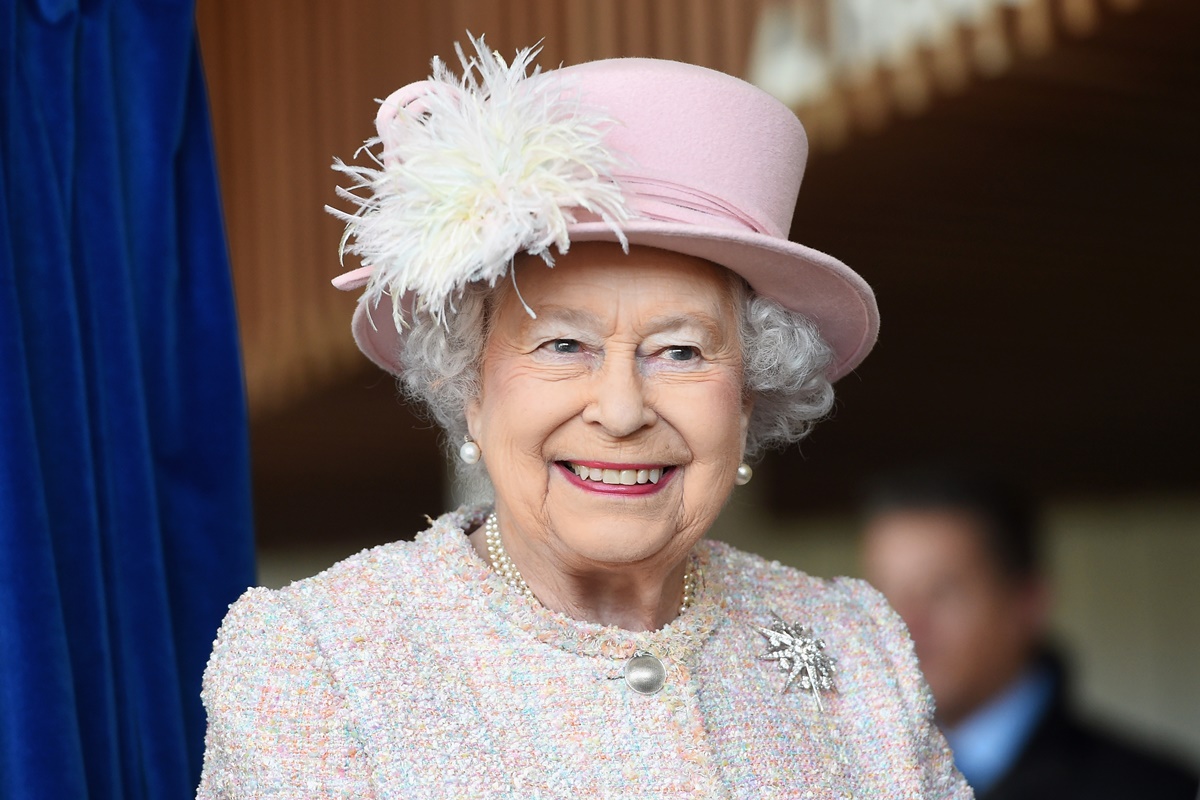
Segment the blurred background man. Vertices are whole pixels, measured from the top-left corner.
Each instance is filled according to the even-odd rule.
[[[1038,558],[1038,514],[1033,502],[1014,487],[981,473],[939,468],[923,468],[881,477],[870,488],[866,497],[862,555],[865,575],[886,596],[908,624],[923,669],[936,701],[938,720],[954,750],[957,764],[981,800],[1099,798],[1197,798],[1198,778],[1186,770],[1115,739],[1078,719],[1071,711],[1063,663],[1046,642],[1051,595]]]

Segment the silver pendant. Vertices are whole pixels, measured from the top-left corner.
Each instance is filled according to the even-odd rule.
[[[802,625],[791,625],[777,617],[769,627],[752,626],[768,640],[768,650],[759,658],[777,661],[781,670],[788,674],[783,690],[785,694],[794,682],[803,690],[811,692],[819,710],[823,710],[820,693],[836,691],[832,680],[835,669],[834,659],[824,653],[827,644],[822,638],[817,638],[812,630]]]
[[[626,662],[623,671],[623,677],[628,687],[639,694],[652,695],[661,690],[665,682],[666,672],[664,665],[657,657],[646,651],[639,651]]]

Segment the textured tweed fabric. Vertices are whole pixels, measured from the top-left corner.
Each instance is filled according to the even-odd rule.
[[[703,576],[694,605],[660,631],[637,633],[570,620],[523,597],[490,570],[463,534],[481,523],[480,511],[445,514],[415,540],[367,550],[314,577],[278,591],[251,589],[229,610],[206,672],[204,698],[209,717],[206,760],[199,798],[772,798],[971,798],[931,717],[931,700],[918,671],[905,627],[877,593],[859,580],[820,580],[710,541],[697,546]],[[773,616],[813,628],[837,662],[837,692],[822,696],[823,710],[797,685],[782,694],[786,679],[777,662],[761,659],[768,642],[753,626],[770,624]],[[667,665],[667,685],[656,695],[637,695],[620,678],[623,662],[640,650],[651,651]]]

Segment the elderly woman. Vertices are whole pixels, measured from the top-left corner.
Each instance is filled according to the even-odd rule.
[[[704,538],[762,448],[796,442],[832,404],[831,382],[857,365],[874,341],[877,317],[870,288],[838,260],[786,240],[807,151],[803,130],[791,111],[749,84],[696,66],[641,59],[601,61],[544,73],[529,70],[530,50],[507,64],[479,41],[459,80],[436,60],[432,79],[403,88],[381,104],[376,166],[337,166],[353,179],[347,241],[363,266],[336,281],[343,288],[366,288],[352,324],[360,348],[436,415],[474,488],[495,501],[442,515],[414,540],[371,549],[279,592],[253,588],[232,607],[217,641],[204,686],[210,726],[200,798],[970,797],[931,718],[931,703],[903,625],[877,593],[858,580],[819,580]]]

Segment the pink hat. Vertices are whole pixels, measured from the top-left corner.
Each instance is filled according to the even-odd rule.
[[[835,353],[828,377],[838,379],[859,364],[874,344],[879,326],[874,293],[862,278],[837,259],[787,239],[807,157],[807,136],[793,112],[767,93],[739,79],[706,68],[670,61],[628,58],[597,61],[530,76],[543,81],[552,77],[565,114],[578,119],[583,111],[600,115],[580,123],[598,138],[580,161],[595,161],[606,186],[591,196],[558,195],[564,229],[511,237],[490,259],[505,261],[523,249],[549,258],[550,243],[565,251],[565,241],[621,241],[704,258],[740,274],[756,292],[810,318]],[[369,290],[360,301],[352,321],[356,341],[367,356],[385,370],[399,375],[398,353],[403,330],[386,314],[377,313],[380,294],[404,292],[400,305],[411,307],[415,285],[392,275],[373,296]],[[435,79],[403,88],[385,102],[379,118],[384,170],[404,168],[389,148],[389,138],[401,137],[438,114],[427,95],[446,74],[435,60]],[[378,277],[376,267],[398,257],[398,251],[370,245],[346,248],[363,256],[363,267],[333,281],[341,289],[357,289]],[[388,204],[342,192],[363,207],[356,216],[336,212],[353,229],[366,213],[387,215]],[[384,171],[339,165],[338,169],[358,177],[360,186],[377,185]],[[487,273],[472,264],[457,273],[469,280],[495,280],[503,271]],[[484,71],[492,54],[479,42],[481,60],[463,64]],[[513,62],[523,75],[530,52],[525,51]],[[494,85],[483,102],[503,102]],[[480,88],[464,80],[451,94]],[[363,244],[362,230],[348,230]],[[620,197],[605,196],[615,185]],[[398,115],[406,127],[397,134]]]

